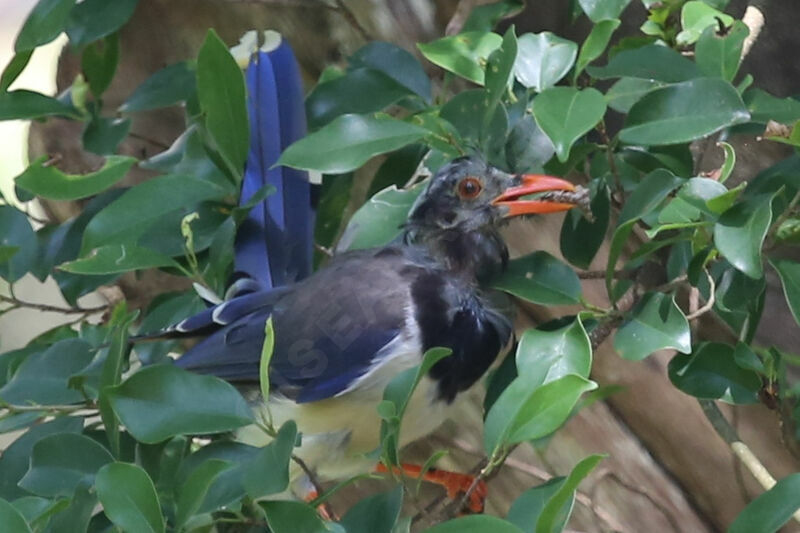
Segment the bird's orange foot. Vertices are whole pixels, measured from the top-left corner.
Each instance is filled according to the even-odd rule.
[[[417,479],[421,477],[425,481],[439,485],[445,488],[449,499],[454,500],[458,497],[469,492],[468,506],[471,513],[479,513],[483,512],[486,498],[488,494],[488,488],[486,482],[481,480],[476,483],[475,476],[436,469],[428,469],[423,475],[421,466],[408,464],[403,464],[395,470],[395,474],[402,474],[410,478]],[[381,463],[376,466],[376,473],[387,473],[388,469]]]
[[[317,512],[322,519],[329,521],[338,521],[339,518],[327,502],[323,502],[317,506]],[[311,490],[306,493],[303,499],[307,503],[311,502],[318,498],[319,494],[316,490]]]

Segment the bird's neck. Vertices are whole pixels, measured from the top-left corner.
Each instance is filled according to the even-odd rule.
[[[426,248],[430,254],[448,270],[459,276],[483,283],[504,270],[508,261],[508,249],[497,231],[493,229],[466,231],[458,229],[441,229],[429,230],[415,232],[409,236],[413,242]]]

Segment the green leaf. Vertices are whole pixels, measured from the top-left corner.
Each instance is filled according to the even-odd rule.
[[[579,303],[582,291],[580,281],[572,269],[545,251],[540,251],[510,261],[505,272],[493,280],[492,286],[497,289],[503,290],[528,301],[544,305],[567,305]]]
[[[581,8],[593,23],[599,23],[605,21],[618,19],[625,8],[629,5],[630,0],[578,0]]]
[[[631,108],[626,120],[625,127],[619,134],[620,140],[628,144],[643,145],[657,145],[674,144],[692,141],[709,135],[723,128],[749,120],[750,116],[736,90],[727,82],[720,79],[708,78],[700,78],[689,81],[655,89],[644,96]]]
[[[0,278],[12,283],[16,281],[33,269],[37,260],[38,245],[35,234],[26,215],[12,206],[0,205],[0,245],[8,250],[12,248],[16,250],[7,261],[0,262]]]
[[[394,490],[376,494],[361,500],[349,509],[340,522],[348,533],[391,533],[400,515],[403,499],[403,487],[399,484]]]
[[[761,259],[761,249],[772,219],[772,212],[771,208],[772,194],[757,196],[735,205],[722,214],[714,227],[714,242],[722,255],[735,267],[748,276],[755,279],[761,278],[763,274]]]
[[[665,46],[651,44],[638,48],[621,51],[612,57],[605,67],[588,67],[587,71],[592,77],[602,79],[626,77],[658,81],[668,83],[681,82],[699,77],[701,73],[695,64],[677,52]]]
[[[33,49],[22,52],[16,53],[12,59],[5,68],[0,76],[0,92],[6,92],[11,85],[19,76],[28,64],[33,53]]]
[[[133,245],[119,244],[121,245],[107,245],[94,249],[87,255],[79,259],[61,264],[57,267],[64,271],[77,274],[92,275],[100,275],[163,267],[179,268],[178,263],[169,257],[151,250]]]
[[[508,117],[504,107],[501,103],[493,102],[488,89],[475,89],[462,91],[440,108],[439,117],[452,124],[456,129],[464,144],[479,147],[491,162],[495,156],[501,155],[506,141],[508,125]]]
[[[53,165],[45,166],[47,156],[40,157],[35,161],[21,174],[15,178],[16,185],[36,195],[53,200],[76,200],[97,194],[112,186],[125,176],[137,159],[132,157],[111,155],[107,157],[102,168],[94,172],[86,174],[65,174]]]
[[[621,113],[627,113],[633,105],[637,102],[646,94],[656,88],[663,87],[664,83],[655,80],[624,77],[618,80],[607,92],[605,96],[606,101],[609,107]]]
[[[516,525],[526,533],[534,533],[537,523],[546,504],[558,491],[563,485],[566,479],[565,477],[557,477],[525,491],[515,500],[510,509],[507,517],[508,521]],[[569,499],[560,511],[560,518],[556,523],[563,529],[570,514],[574,503],[574,499]]]
[[[593,128],[596,124],[602,120],[606,110],[605,100],[600,92],[591,88],[580,90],[569,87],[555,87],[538,94],[533,101],[533,113],[539,127],[546,133],[553,143],[559,161],[565,162],[568,158],[571,147],[579,138]]]
[[[522,530],[512,523],[491,515],[471,515],[454,519],[440,523],[426,530],[427,533],[522,533]]]
[[[734,148],[729,144],[725,142],[720,142],[716,144],[723,149],[725,156],[724,162],[720,169],[719,183],[724,183],[730,176],[735,166],[736,160],[736,156]],[[725,209],[729,208],[731,206],[727,206]]]
[[[99,155],[107,155],[115,153],[119,145],[128,135],[131,125],[131,120],[128,118],[114,118],[104,117],[94,114],[86,125],[84,130],[82,139],[85,149]]]
[[[86,227],[81,248],[82,255],[91,250],[107,244],[134,243],[153,225],[160,222],[163,224],[164,218],[183,209],[195,207],[200,202],[213,199],[222,199],[227,195],[227,191],[215,183],[194,177],[182,175],[165,175],[147,181],[128,190],[94,216]]]
[[[484,428],[484,448],[488,454],[494,455],[506,446],[520,442],[544,437],[552,433],[566,421],[582,393],[596,388],[597,384],[577,375],[569,374],[538,387],[532,385],[537,377],[521,374],[507,387],[493,405],[486,417]]]
[[[471,10],[467,19],[463,27],[463,32],[472,31],[490,31],[502,20],[510,17],[521,12],[525,6],[524,0],[501,0],[490,4],[478,5]]]
[[[269,529],[273,533],[329,533],[329,529],[319,516],[316,510],[302,501],[265,501],[259,503],[265,511]]]
[[[518,37],[518,52],[514,67],[514,73],[518,81],[525,87],[541,92],[552,87],[565,76],[574,63],[578,50],[577,43],[561,38],[550,32],[543,32],[538,34],[528,33]]]
[[[57,342],[45,350],[28,356],[19,366],[13,376],[0,390],[0,396],[5,402],[20,404],[34,403],[43,405],[64,404],[79,402],[84,399],[79,391],[68,388],[68,381],[71,376],[86,367],[93,359],[94,351],[91,345],[80,339],[66,339]]]
[[[749,404],[758,403],[758,393],[762,386],[761,380],[756,372],[740,367],[736,362],[734,346],[718,343],[703,343],[690,355],[676,355],[668,365],[669,378],[676,387],[685,393],[699,398],[719,400],[734,404]]]
[[[269,367],[274,349],[275,340],[272,315],[266,321],[264,330],[265,336],[261,352],[259,367],[259,378],[262,397],[266,399],[270,397]]]
[[[21,120],[36,119],[48,116],[63,116],[73,118],[81,117],[79,112],[73,107],[57,99],[29,90],[21,89],[0,93],[0,121],[9,120]]]
[[[472,31],[442,38],[429,43],[417,45],[420,51],[426,59],[448,71],[480,85],[484,84],[484,71],[482,67],[485,63],[492,51],[501,46],[502,36],[490,32]]]
[[[362,249],[385,245],[391,241],[400,233],[402,224],[407,220],[409,211],[418,197],[425,188],[427,184],[419,184],[411,189],[398,189],[393,185],[381,191],[368,200],[351,218],[337,246],[337,250]]]
[[[28,51],[52,41],[62,33],[74,4],[76,0],[39,0],[26,19],[15,41],[14,50],[17,53]]]
[[[742,21],[735,21],[730,29],[723,35],[718,34],[715,25],[708,26],[702,33],[695,47],[695,60],[698,67],[705,75],[722,78],[727,81],[732,82],[738,72],[743,44],[749,33],[747,26]]]
[[[396,45],[386,42],[374,41],[367,44],[355,52],[349,59],[350,65],[354,67],[367,67],[379,71],[393,79],[398,83],[404,86],[427,102],[431,101],[431,82],[419,61],[408,51]]]
[[[197,92],[200,106],[205,115],[205,125],[216,143],[221,155],[239,172],[243,170],[249,147],[249,124],[246,103],[245,84],[242,72],[227,47],[212,28],[208,33],[198,54],[197,65]]]
[[[555,149],[550,139],[539,127],[531,114],[525,113],[516,123],[509,133],[505,149],[506,156],[512,172],[542,172],[544,166],[554,155]]]
[[[138,371],[120,385],[107,389],[110,402],[118,417],[136,439],[144,443],[153,444],[181,434],[200,434],[225,432],[252,423],[253,414],[242,396],[229,384],[215,377],[194,374],[170,365],[153,365]],[[157,418],[152,413],[159,413]]]
[[[119,38],[118,34],[112,34],[102,41],[99,41],[88,46],[84,50],[81,56],[81,69],[88,82],[93,95],[98,98],[107,90],[113,79],[118,64],[119,56]]]
[[[212,484],[222,472],[232,467],[230,462],[217,459],[209,459],[194,470],[180,487],[176,504],[175,527],[179,530],[198,511]]]
[[[122,112],[128,113],[172,106],[191,98],[196,93],[196,78],[193,66],[187,62],[179,62],[157,71],[141,84],[134,91],[118,109]]]
[[[588,378],[591,368],[592,356],[591,343],[580,319],[576,318],[571,324],[555,330],[547,331],[536,329],[526,329],[518,343],[516,354],[516,364],[519,375],[524,375],[529,386],[534,388],[571,374]]]
[[[383,72],[365,67],[349,70],[345,75],[323,83],[316,85],[306,99],[309,127],[314,128],[321,127],[341,115],[350,113],[363,114],[379,111],[414,93],[411,90]],[[356,99],[352,95],[359,95]]]
[[[488,128],[495,117],[495,112],[499,103],[509,90],[513,82],[513,70],[518,54],[518,44],[513,24],[505,33],[501,47],[492,52],[487,62],[486,69],[485,83],[489,101],[484,116],[484,126]]]
[[[111,522],[128,533],[160,533],[165,531],[164,519],[162,515],[158,496],[152,481],[144,470],[137,466],[132,464],[116,462],[106,465],[97,473],[96,482],[97,494],[105,514]]]
[[[556,492],[545,505],[539,518],[536,525],[536,533],[548,533],[560,531],[559,525],[564,521],[563,516],[563,508],[574,498],[574,494],[579,484],[597,465],[606,455],[595,454],[587,457],[580,461],[573,469],[562,485],[558,488]]]
[[[728,533],[769,533],[779,530],[792,516],[800,506],[800,473],[793,473],[780,480],[770,489],[749,503],[730,526]]]
[[[684,353],[689,353],[691,349],[691,336],[689,323],[671,295],[660,293],[648,293],[637,305],[629,318],[617,331],[614,338],[614,347],[621,357],[630,360],[641,360],[658,350],[672,348]]]
[[[31,533],[32,531],[23,517],[17,509],[7,501],[1,498],[0,499],[0,523],[2,523],[5,530],[14,533]]]
[[[794,261],[774,259],[770,259],[770,262],[777,272],[780,278],[782,284],[785,297],[794,318],[800,325],[800,264]]]
[[[693,44],[699,39],[703,31],[709,26],[718,27],[720,23],[726,27],[732,25],[734,21],[732,17],[714,8],[702,1],[695,0],[684,3],[681,13],[681,25],[683,29],[676,37],[676,42],[682,46]]]
[[[82,483],[92,484],[98,469],[114,460],[111,454],[101,445],[89,437],[75,433],[59,433],[42,438],[34,445],[30,459],[30,467],[18,485],[34,494],[47,497],[70,496],[78,485]]]
[[[578,210],[571,210],[567,213],[562,226],[560,236],[560,249],[562,254],[570,263],[584,269],[588,268],[605,240],[608,228],[610,216],[610,197],[608,189],[602,181],[598,181],[592,184],[593,195],[590,206],[595,221],[590,221]]]
[[[67,507],[53,516],[48,525],[46,531],[49,533],[55,533],[77,531],[87,531],[89,526],[90,521],[97,505],[97,500],[94,489],[85,485],[81,485],[75,491]]]
[[[754,88],[746,92],[744,96],[744,100],[751,115],[751,121],[766,124],[770,119],[783,124],[790,124],[794,123],[800,119],[800,101],[793,98],[778,98],[762,90]]]
[[[83,0],[72,9],[65,29],[72,45],[77,48],[88,44],[113,33],[120,29],[131,17],[137,5],[139,0],[115,0],[111,2],[104,0]]]
[[[577,79],[578,76],[588,64],[600,57],[605,50],[614,32],[620,25],[620,21],[616,19],[610,20],[601,20],[596,23],[582,45],[580,50],[575,68],[573,79]],[[584,0],[585,3],[590,0]],[[626,3],[630,0],[625,0]]]
[[[418,126],[388,117],[375,117],[347,114],[337,118],[322,128],[289,146],[280,157],[278,164],[296,168],[334,174],[347,172],[357,169],[373,156],[392,151],[421,139],[429,131]]]
[[[265,496],[279,493],[285,491],[289,485],[289,465],[297,435],[297,428],[295,422],[290,420],[281,427],[276,437],[266,446],[260,449],[258,453],[247,463],[247,467],[244,471],[243,484],[248,496],[254,500]],[[265,476],[265,471],[270,474]]]

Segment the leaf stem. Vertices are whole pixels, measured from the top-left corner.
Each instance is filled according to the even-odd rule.
[[[109,304],[93,307],[86,308],[78,306],[76,307],[64,307],[38,303],[23,301],[19,299],[13,295],[9,296],[0,295],[0,302],[9,303],[14,306],[35,309],[44,312],[53,312],[65,314],[83,314],[87,315],[107,311],[110,306]]]

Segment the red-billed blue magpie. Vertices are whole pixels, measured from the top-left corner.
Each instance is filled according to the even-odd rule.
[[[380,419],[376,408],[388,383],[400,372],[419,365],[425,351],[436,346],[450,348],[453,354],[437,362],[417,388],[406,411],[400,445],[432,432],[448,415],[461,393],[474,385],[513,340],[512,324],[485,283],[505,268],[509,255],[499,229],[512,216],[568,210],[572,205],[524,198],[545,191],[574,189],[570,183],[550,176],[509,174],[492,167],[478,157],[463,157],[446,164],[432,177],[416,201],[397,241],[379,248],[347,252],[334,257],[328,265],[311,275],[312,235],[308,177],[302,172],[272,165],[286,146],[304,134],[302,91],[290,47],[284,42],[275,50],[260,53],[248,69],[246,78],[250,94],[251,147],[242,194],[242,202],[267,182],[277,191],[254,209],[237,234],[235,268],[249,274],[251,280],[237,283],[234,297],[176,325],[170,334],[205,337],[175,362],[192,371],[215,375],[240,385],[257,412],[278,425],[293,418],[304,436],[297,454],[323,478],[339,478],[369,470],[376,461],[368,457],[379,445]],[[269,368],[270,398],[260,398],[259,367],[267,318],[274,320],[275,345]],[[245,429],[238,437],[252,444],[265,444],[264,433]]]

